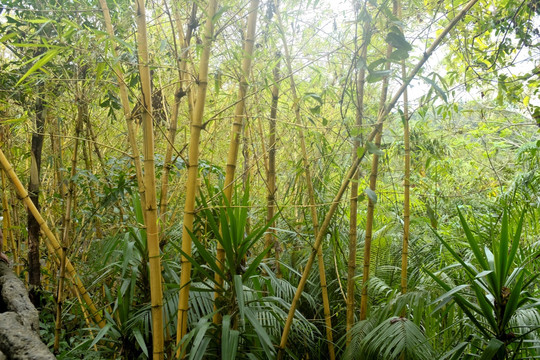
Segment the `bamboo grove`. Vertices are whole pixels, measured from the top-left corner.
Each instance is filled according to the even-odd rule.
[[[528,359],[540,356],[540,291],[537,285],[540,226],[540,105],[538,56],[540,7],[537,1],[435,1],[213,0],[186,2],[171,0],[36,2],[29,0],[5,0],[0,9],[0,153],[2,184],[2,248],[17,275],[27,282],[31,299],[40,311],[41,336],[58,358],[111,359],[468,359]]]

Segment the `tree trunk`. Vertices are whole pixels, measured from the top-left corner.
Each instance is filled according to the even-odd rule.
[[[47,105],[44,99],[45,95],[45,87],[42,83],[38,88],[37,97],[35,104],[35,129],[32,134],[31,145],[31,164],[28,190],[30,198],[38,210],[40,209],[39,198],[42,151],[44,136],[44,127],[47,109]],[[29,295],[32,302],[36,308],[40,308],[41,269],[40,264],[40,225],[29,211],[27,217],[28,239],[28,267]]]

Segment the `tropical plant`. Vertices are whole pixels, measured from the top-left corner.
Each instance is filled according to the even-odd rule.
[[[531,296],[538,274],[532,274],[525,265],[534,257],[517,262],[516,258],[520,245],[523,223],[526,212],[523,210],[513,233],[510,229],[509,208],[505,207],[502,216],[500,227],[500,238],[493,237],[492,243],[482,250],[480,241],[473,233],[459,208],[458,213],[461,225],[472,254],[471,259],[465,258],[437,233],[437,238],[448,251],[456,263],[436,272],[425,269],[426,273],[447,292],[434,301],[439,304],[436,311],[453,301],[461,309],[476,331],[466,340],[460,343],[444,357],[456,359],[467,350],[483,355],[481,359],[506,359],[529,358],[537,355],[540,344],[537,337],[540,326],[537,321],[539,317],[538,309],[539,301]],[[453,269],[460,269],[466,274],[461,284],[454,286],[450,284],[448,272]]]
[[[210,293],[218,283],[214,276],[216,272],[224,282],[219,287],[219,296],[215,299],[213,312],[206,312],[206,316],[192,318],[197,322],[192,324],[192,330],[182,340],[183,353],[189,352],[189,359],[200,359],[206,354],[221,354],[223,359],[248,358],[273,359],[276,355],[273,346],[279,337],[289,304],[284,293],[289,293],[292,299],[293,287],[282,279],[277,278],[263,261],[270,248],[260,248],[260,244],[268,228],[268,224],[251,226],[251,231],[247,234],[246,227],[249,215],[249,187],[241,198],[237,195],[234,201],[234,205],[230,205],[224,193],[217,193],[217,202],[226,205],[215,209],[212,203],[202,194],[199,202],[198,225],[206,228],[207,239],[201,240],[195,233],[190,231],[191,239],[195,248],[192,256],[183,253],[193,266],[194,272],[190,292],[194,294],[191,300],[190,309],[212,309],[212,299]],[[297,314],[295,330],[297,337],[312,340],[314,328],[301,314]],[[225,254],[222,264],[218,264],[216,253],[216,243],[211,244],[214,240],[223,247]],[[224,319],[220,325],[211,322],[212,317],[219,312]],[[299,332],[304,334],[298,337]]]

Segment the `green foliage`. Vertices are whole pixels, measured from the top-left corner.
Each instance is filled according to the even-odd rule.
[[[500,228],[500,236],[498,240],[494,237],[490,248],[486,247],[482,250],[479,242],[472,232],[462,213],[458,210],[460,221],[468,244],[473,254],[474,262],[465,260],[444,240],[436,233],[438,239],[465,273],[466,277],[463,284],[456,286],[450,285],[441,274],[434,273],[426,269],[426,273],[447,292],[434,301],[439,304],[436,310],[453,300],[475,327],[484,342],[482,354],[482,358],[489,359],[505,359],[509,356],[517,356],[520,352],[527,353],[532,349],[537,348],[539,344],[534,342],[524,343],[524,338],[532,332],[536,333],[539,328],[532,323],[522,326],[512,326],[511,321],[520,311],[531,309],[537,314],[538,300],[532,297],[530,292],[538,275],[533,275],[528,272],[524,263],[516,263],[515,259],[519,248],[525,212],[523,211],[513,233],[510,229],[509,209],[505,208],[502,217]],[[463,346],[461,351],[466,350]]]
[[[210,237],[202,240],[192,232],[191,236],[195,250],[192,257],[187,256],[193,267],[196,279],[192,280],[191,290],[190,309],[212,308],[212,297],[207,295],[218,285],[213,274],[219,274],[224,280],[219,296],[215,301],[216,311],[224,317],[222,323],[219,327],[209,321],[214,313],[200,317],[191,317],[195,322],[192,329],[182,341],[187,344],[190,359],[197,359],[207,354],[221,353],[223,358],[232,359],[253,358],[270,359],[275,357],[274,344],[278,341],[282,325],[287,314],[288,303],[280,296],[289,284],[275,277],[267,266],[262,263],[268,249],[259,250],[258,245],[269,225],[253,226],[248,234],[246,228],[249,211],[249,193],[247,188],[244,195],[230,205],[223,194],[219,193],[220,199],[225,205],[215,209],[212,204],[202,195],[199,204],[201,209],[198,215],[198,222],[208,227],[206,234]],[[207,242],[219,242],[225,251],[225,259],[220,268],[216,255]],[[304,317],[298,314],[297,324],[293,331],[298,333],[304,331],[311,333],[313,329]],[[263,270],[270,275],[266,276],[257,274]],[[195,301],[204,304],[193,306]]]

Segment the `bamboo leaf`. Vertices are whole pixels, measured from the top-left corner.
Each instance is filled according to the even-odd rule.
[[[97,334],[93,341],[89,346],[89,348],[91,348],[99,342],[108,332],[112,327],[114,325],[110,323],[107,323]]]
[[[435,80],[423,76],[419,76],[427,83],[428,83],[437,94],[440,97],[447,103],[448,103],[448,99],[445,91],[441,89],[435,81]]]
[[[16,84],[15,86],[17,86],[29,76],[36,71],[40,69],[57,55],[59,51],[58,49],[52,49],[42,55],[40,59],[30,68]]]

